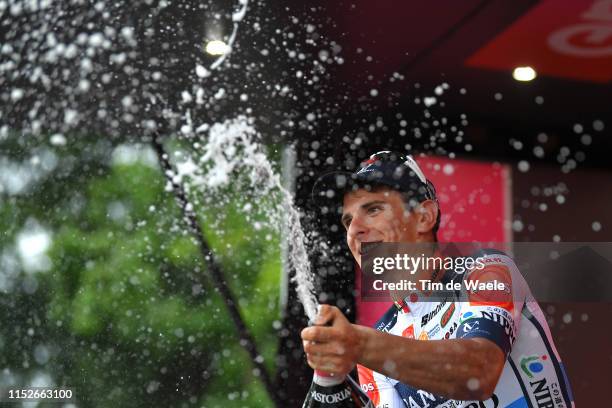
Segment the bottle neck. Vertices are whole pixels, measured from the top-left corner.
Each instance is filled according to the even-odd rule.
[[[344,376],[333,376],[329,373],[323,371],[315,370],[313,381],[315,384],[325,387],[329,387],[337,385],[343,383],[345,379]]]

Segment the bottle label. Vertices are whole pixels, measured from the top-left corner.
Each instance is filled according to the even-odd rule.
[[[341,402],[350,398],[351,394],[350,388],[344,385],[332,387],[322,387],[315,385],[314,389],[312,390],[311,397],[314,401],[321,403],[328,404],[336,404]]]

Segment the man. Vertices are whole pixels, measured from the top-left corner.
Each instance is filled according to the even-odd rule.
[[[484,261],[485,269],[466,273],[459,278],[506,281],[508,290],[505,298],[486,302],[478,292],[467,299],[450,298],[437,301],[425,301],[427,294],[420,292],[395,293],[394,305],[382,316],[374,329],[349,323],[338,308],[322,305],[316,325],[304,329],[301,334],[309,365],[314,369],[344,377],[357,365],[361,385],[376,406],[388,408],[409,407],[525,407],[544,408],[573,407],[574,403],[569,384],[544,316],[512,260],[501,251],[485,250],[478,254]],[[440,215],[434,187],[411,157],[391,152],[380,152],[371,156],[356,173],[334,173],[324,176],[317,181],[314,191],[315,200],[333,211],[334,199],[342,201],[341,221],[346,229],[347,245],[360,267],[364,243],[383,242],[435,244]],[[459,279],[455,271],[422,270],[417,273],[445,282]]]

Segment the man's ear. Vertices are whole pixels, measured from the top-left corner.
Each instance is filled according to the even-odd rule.
[[[432,231],[436,223],[437,219],[438,209],[438,205],[432,200],[425,200],[419,204],[416,210],[416,214],[418,215],[417,222],[417,232],[422,233],[426,233]]]

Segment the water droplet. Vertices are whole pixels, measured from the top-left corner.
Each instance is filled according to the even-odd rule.
[[[604,127],[604,122],[600,120],[595,120],[593,123],[593,129],[597,131],[603,131],[605,126]]]
[[[529,163],[527,161],[523,160],[519,162],[517,166],[519,171],[524,172],[525,172],[529,171],[530,167]]]
[[[573,129],[574,132],[578,134],[582,133],[583,131],[583,127],[582,125],[577,123],[578,124],[574,124]]]
[[[470,378],[467,382],[467,384],[466,384],[469,390],[474,391],[478,390],[480,387],[480,383],[478,379],[476,378]]]
[[[50,141],[51,144],[57,146],[65,146],[66,144],[66,139],[64,135],[59,133],[58,133],[51,136]]]

